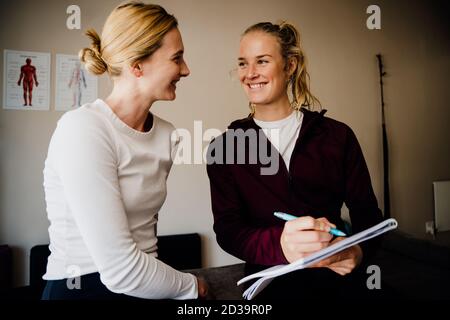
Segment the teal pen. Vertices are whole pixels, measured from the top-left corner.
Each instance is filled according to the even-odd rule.
[[[274,215],[277,217],[286,221],[294,220],[295,219],[299,217],[297,217],[286,213],[280,212],[274,212]],[[335,228],[330,228],[330,229],[329,233],[335,236],[344,236],[345,238],[346,234],[345,233]]]

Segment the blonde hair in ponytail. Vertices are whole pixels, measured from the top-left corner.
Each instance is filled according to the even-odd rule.
[[[300,34],[294,25],[285,21],[283,21],[278,24],[273,24],[270,22],[264,22],[255,24],[246,29],[243,35],[256,31],[264,32],[275,37],[280,45],[281,49],[281,54],[284,60],[286,68],[290,59],[296,59],[297,65],[289,81],[289,87],[291,88],[292,98],[292,107],[297,110],[304,106],[308,109],[313,109],[317,106],[321,107],[320,101],[310,92],[310,78],[306,68],[306,59],[302,48],[300,44]],[[254,115],[254,105],[250,104],[251,114]]]
[[[150,56],[161,46],[163,37],[173,28],[177,27],[178,23],[174,16],[169,14],[160,5],[146,4],[139,2],[128,2],[118,6],[111,12],[104,25],[101,38],[94,29],[88,29],[85,34],[91,39],[91,47],[80,50],[79,55],[80,60],[85,64],[87,70],[97,75],[100,75],[107,71],[112,76],[118,76],[122,73],[122,68],[127,65],[132,66]]]

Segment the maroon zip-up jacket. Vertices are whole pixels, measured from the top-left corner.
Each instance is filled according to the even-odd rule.
[[[288,171],[281,156],[267,139],[259,139],[256,147],[247,141],[245,145],[245,164],[238,164],[236,159],[244,149],[231,149],[236,153],[227,159],[235,159],[226,163],[226,141],[232,139],[225,133],[214,140],[209,146],[207,171],[210,181],[212,208],[214,216],[214,229],[219,245],[227,252],[251,264],[267,266],[288,263],[282,251],[280,238],[285,222],[273,216],[274,211],[287,212],[297,216],[325,217],[339,228],[343,228],[343,221],[340,215],[344,201],[349,210],[353,233],[361,231],[382,221],[382,215],[372,188],[369,172],[360,146],[352,130],[345,124],[323,116],[326,111],[312,112],[302,108],[304,116],[301,129],[292,154]],[[250,163],[249,150],[259,150],[263,144],[272,152],[272,156],[278,157],[279,167],[275,175],[261,175],[261,167],[268,167],[267,162]],[[228,129],[249,131],[262,129],[249,117],[232,122]],[[360,244],[365,258],[372,253],[378,241],[370,240]]]

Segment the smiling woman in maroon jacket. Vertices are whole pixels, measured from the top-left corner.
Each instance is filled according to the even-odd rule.
[[[344,202],[349,209],[353,232],[361,231],[380,222],[382,218],[371,184],[369,173],[360,147],[352,130],[343,123],[324,117],[325,110],[318,112],[309,111],[320,102],[310,93],[308,82],[309,77],[305,67],[305,58],[300,45],[299,33],[293,25],[284,22],[279,25],[266,22],[249,27],[241,38],[238,62],[238,76],[249,101],[251,112],[247,118],[234,121],[228,131],[211,143],[208,153],[208,175],[210,179],[214,227],[219,245],[227,252],[245,261],[248,273],[257,271],[268,266],[293,262],[342,239],[334,238],[328,233],[330,227],[345,228],[341,216],[341,208]],[[298,271],[278,278],[268,286],[259,297],[271,298],[326,297],[332,294],[345,294],[366,282],[355,276],[362,263],[374,250],[374,241],[369,241],[360,245],[356,245],[321,262],[313,268]],[[273,215],[274,211],[287,212],[300,217],[286,223]],[[270,162],[263,161],[264,150],[268,151]],[[288,93],[290,89],[292,94],[291,102]]]

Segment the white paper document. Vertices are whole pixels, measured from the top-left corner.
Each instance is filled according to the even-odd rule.
[[[289,264],[274,266],[243,278],[237,282],[237,286],[249,280],[259,278],[256,282],[251,285],[243,294],[244,299],[250,300],[260,292],[276,277],[293,271],[306,268],[316,263],[337,253],[357,244],[375,237],[393,229],[397,228],[398,224],[396,220],[391,218],[384,221],[374,226],[327,247],[309,256]]]

